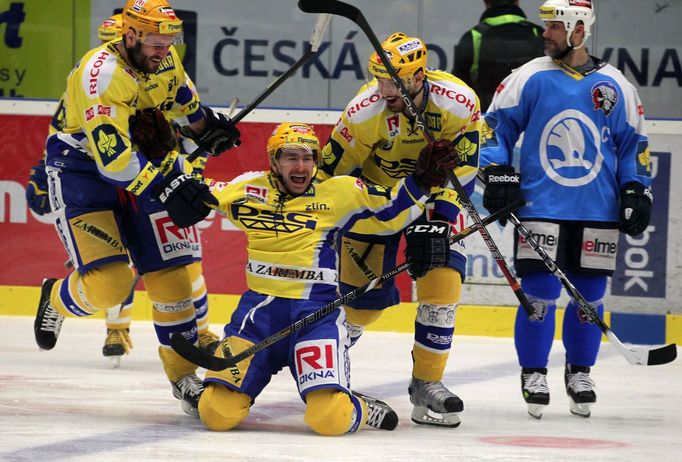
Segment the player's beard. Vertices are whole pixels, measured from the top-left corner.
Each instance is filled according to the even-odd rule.
[[[560,43],[553,40],[548,40],[544,39],[544,50],[546,55],[553,59],[562,60],[571,50],[566,43]]]
[[[140,41],[136,41],[135,45],[132,47],[126,47],[126,51],[129,59],[132,65],[138,70],[145,73],[155,73],[158,69],[158,65],[152,63],[149,56],[145,55],[142,51],[142,44]]]

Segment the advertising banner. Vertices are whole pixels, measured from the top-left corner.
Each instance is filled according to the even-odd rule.
[[[89,22],[90,15],[89,2],[69,0],[33,1],[22,1],[0,0],[0,97],[50,98],[57,100],[64,90],[66,78],[74,63],[89,47]]]

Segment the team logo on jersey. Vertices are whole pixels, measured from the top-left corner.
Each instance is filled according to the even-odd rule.
[[[466,165],[478,167],[479,141],[479,132],[468,132],[463,135],[456,141],[455,150],[459,157],[458,166]]]
[[[601,81],[592,86],[591,93],[594,106],[593,108],[595,111],[602,110],[607,118],[610,115],[618,102],[618,93],[616,87],[610,81]]]
[[[96,127],[93,132],[93,137],[103,165],[106,166],[116,159],[123,151],[124,153],[126,147],[118,132],[114,126],[108,124],[104,124]]]
[[[239,221],[241,225],[248,229],[266,231],[271,231],[279,233],[293,233],[305,228],[315,230],[317,223],[317,218],[313,215],[295,212],[281,212],[269,210],[260,210],[245,204],[237,203],[233,203],[230,208],[230,212],[235,221]]]
[[[600,130],[592,119],[580,111],[570,109],[561,112],[548,121],[543,130],[539,143],[539,156],[541,165],[548,177],[560,185],[570,187],[579,187],[590,183],[599,175],[605,158],[601,152],[601,138]]]

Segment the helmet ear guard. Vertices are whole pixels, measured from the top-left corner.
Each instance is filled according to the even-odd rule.
[[[412,77],[421,69],[425,69],[427,61],[427,49],[424,43],[420,38],[414,37],[408,37],[405,33],[397,32],[391,35],[382,43],[382,47],[399,77],[403,79],[408,79]],[[377,52],[374,52],[369,59],[368,71],[376,78],[390,78],[390,75]]]
[[[595,21],[595,17],[591,0],[547,0],[540,6],[539,13],[541,21],[559,21],[563,23],[567,34],[567,42],[569,47],[578,48],[582,47],[591,35],[591,27]],[[577,26],[578,22],[582,22],[584,26],[584,38],[582,43],[576,46],[571,45],[570,40],[570,36]]]

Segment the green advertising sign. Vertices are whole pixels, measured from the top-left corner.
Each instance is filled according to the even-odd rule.
[[[89,49],[90,9],[90,0],[32,0],[22,1],[0,0],[0,97],[12,97],[58,99],[64,90],[66,77],[77,59]]]

